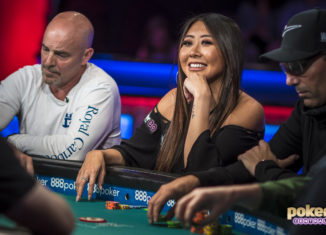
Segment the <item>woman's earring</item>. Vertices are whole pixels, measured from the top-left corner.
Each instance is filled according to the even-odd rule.
[[[179,72],[177,70],[176,76],[175,80],[176,78],[176,85],[178,81],[178,78]]]

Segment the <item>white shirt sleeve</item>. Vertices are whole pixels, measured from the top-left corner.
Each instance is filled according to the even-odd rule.
[[[120,120],[121,108],[119,91],[115,83],[111,84],[100,84],[91,89],[83,89],[79,91],[78,100],[69,102],[76,102],[72,116],[71,123],[66,134],[58,134],[41,136],[26,134],[19,134],[10,136],[7,140],[21,151],[30,155],[39,155],[50,158],[73,160],[84,160],[87,152],[96,148],[107,148],[113,145],[120,143]],[[61,125],[58,121],[56,125]],[[84,92],[84,94],[79,93]]]
[[[21,84],[19,82],[18,83],[20,74],[18,71],[9,76],[4,80],[0,82],[0,131],[2,131],[19,111],[20,110],[21,92],[19,92],[22,88]]]

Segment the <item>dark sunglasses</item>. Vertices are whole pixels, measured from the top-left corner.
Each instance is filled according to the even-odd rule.
[[[305,73],[312,64],[319,58],[325,54],[318,54],[314,56],[304,60],[302,60],[291,62],[284,62],[280,63],[280,66],[283,72],[286,73],[296,76],[299,76]]]

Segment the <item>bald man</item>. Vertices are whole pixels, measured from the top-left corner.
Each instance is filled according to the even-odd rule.
[[[9,136],[8,141],[14,149],[15,153],[29,172],[33,172],[31,159],[28,155],[37,155],[52,159],[75,160],[83,160],[87,152],[93,149],[105,149],[120,143],[120,115],[121,109],[119,92],[115,81],[101,69],[93,64],[88,62],[95,51],[91,48],[94,34],[94,30],[90,21],[83,14],[68,11],[58,14],[48,25],[43,37],[41,53],[41,65],[25,66],[9,76],[0,83],[0,131],[5,128],[15,115],[18,115],[20,124],[20,133]]]

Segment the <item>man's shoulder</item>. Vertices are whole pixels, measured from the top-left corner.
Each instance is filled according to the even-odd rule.
[[[42,82],[42,78],[41,65],[37,64],[33,65],[28,65],[23,67],[19,69],[15,72],[10,75],[9,76],[9,77],[5,79],[8,84],[21,84],[25,86],[29,86],[27,85],[30,84],[34,86],[40,85]]]
[[[114,94],[118,95],[119,93],[118,87],[117,84],[113,78],[103,70],[99,67],[94,64],[90,63],[89,62],[87,68],[82,77],[78,85],[78,93],[88,94],[86,93],[91,92],[97,91],[99,93],[107,92],[109,94],[113,93]]]
[[[87,78],[92,80],[92,82],[101,82],[110,83],[116,84],[116,83],[113,77],[101,68],[98,66],[94,64],[89,62],[87,68],[86,72],[86,76]]]
[[[23,73],[33,73],[41,75],[42,73],[41,69],[41,65],[39,64],[36,64],[32,65],[27,65],[23,67],[18,70],[19,71]]]

